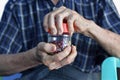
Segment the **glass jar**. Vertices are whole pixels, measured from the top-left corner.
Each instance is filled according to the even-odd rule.
[[[62,51],[63,51],[64,48],[70,45],[71,45],[71,36],[70,36],[68,31],[68,27],[67,23],[63,23],[63,30],[64,30],[62,35],[50,35],[48,39],[48,42],[55,44],[57,49],[56,49],[55,53]]]

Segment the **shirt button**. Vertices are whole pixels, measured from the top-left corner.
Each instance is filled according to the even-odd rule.
[[[54,7],[53,6],[53,10],[56,10],[58,8]]]

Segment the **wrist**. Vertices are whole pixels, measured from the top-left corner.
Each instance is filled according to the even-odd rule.
[[[96,23],[92,21],[88,30],[89,35],[92,39],[96,39],[97,36],[102,32],[102,28],[96,24]]]
[[[86,23],[87,24],[83,26],[87,28],[84,30],[82,31],[84,32],[80,32],[86,36],[91,37],[89,38],[94,38],[94,33],[96,32],[97,28],[96,23],[95,25],[94,21],[90,20],[87,20]]]

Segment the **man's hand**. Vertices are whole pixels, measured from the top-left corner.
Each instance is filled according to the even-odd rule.
[[[64,19],[66,20],[69,28],[68,27],[69,31],[69,32],[71,35],[75,32],[83,33],[85,35],[89,36],[88,31],[88,29],[92,26],[90,25],[94,22],[89,20],[88,20],[84,18],[76,12],[67,8],[62,6],[62,7],[59,8],[47,14],[44,18],[44,27],[47,32],[48,32],[49,29],[53,35],[60,34],[64,33],[63,32],[63,28],[61,27]]]
[[[77,54],[76,47],[74,46],[71,47],[71,46],[66,47],[62,52],[55,53],[54,55],[49,55],[49,53],[53,53],[56,49],[56,46],[54,44],[41,42],[41,43],[38,44],[37,48],[36,57],[38,61],[40,60],[44,65],[48,66],[48,67],[50,70],[57,69],[68,64],[72,63],[74,60]]]

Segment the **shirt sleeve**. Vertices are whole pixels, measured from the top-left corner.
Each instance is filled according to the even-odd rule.
[[[100,7],[98,13],[98,21],[99,23],[98,24],[102,27],[109,30],[114,32],[118,34],[120,34],[120,17],[114,4],[112,0],[98,0],[100,1],[99,6]]]
[[[22,47],[22,36],[21,33],[22,35],[21,30],[20,28],[19,25],[17,18],[15,14],[14,8],[14,4],[13,4],[9,1],[6,6],[1,20],[0,25],[0,54],[16,53],[21,51]]]

